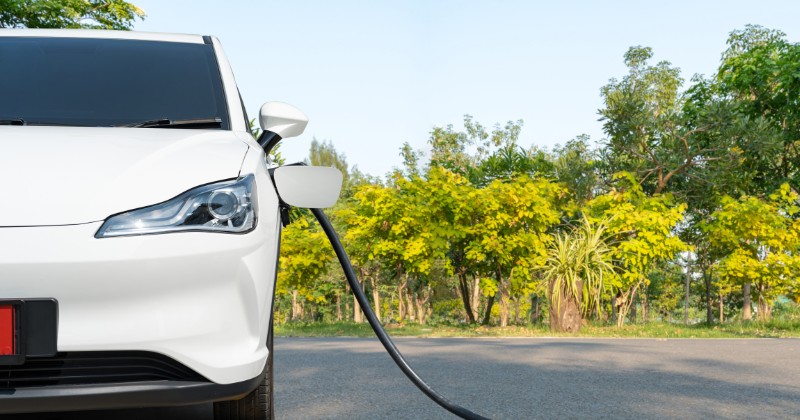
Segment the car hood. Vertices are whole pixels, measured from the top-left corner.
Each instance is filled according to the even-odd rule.
[[[162,202],[198,185],[237,177],[249,146],[232,131],[148,128],[5,126],[0,129],[0,226],[37,226],[79,224],[103,220],[114,214]]]

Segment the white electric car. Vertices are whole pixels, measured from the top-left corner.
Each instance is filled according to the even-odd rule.
[[[300,135],[308,120],[292,106],[271,101],[261,108],[260,123],[266,134],[258,140],[252,136],[234,77],[217,39],[207,36],[80,30],[1,30],[0,36],[0,413],[175,405],[214,402],[215,418],[270,418],[272,414],[271,318],[281,225],[281,209],[288,205],[320,208],[332,205],[339,193],[341,175],[335,169],[294,166],[274,168],[263,150],[282,138]]]

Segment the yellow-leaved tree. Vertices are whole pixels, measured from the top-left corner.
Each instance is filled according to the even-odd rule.
[[[476,212],[474,223],[468,230],[470,241],[466,248],[466,256],[484,276],[483,288],[490,301],[485,313],[487,321],[496,295],[500,296],[500,326],[508,325],[509,301],[512,295],[528,295],[534,288],[533,271],[544,264],[548,245],[552,239],[548,231],[558,223],[560,214],[557,203],[565,194],[563,187],[546,180],[532,178],[524,175],[505,181],[495,180],[484,188],[475,190],[468,200]]]
[[[617,309],[617,325],[622,326],[638,292],[649,284],[649,274],[657,262],[673,259],[678,252],[687,251],[691,248],[675,234],[675,229],[682,220],[687,205],[676,202],[670,194],[646,195],[639,184],[630,174],[622,173],[616,176],[622,188],[615,189],[590,201],[586,210],[590,220],[600,223],[607,220],[607,233],[610,238],[611,253],[618,273],[611,278],[612,293],[615,293],[615,305]]]
[[[800,275],[800,219],[796,218],[800,211],[798,194],[792,191],[788,184],[784,184],[766,199],[750,196],[743,196],[737,199],[726,196],[721,199],[721,205],[702,228],[709,234],[709,240],[722,257],[715,265],[720,288],[742,287],[744,297],[742,319],[751,319],[751,295],[753,286],[757,295],[758,316],[762,321],[770,318],[774,300],[779,296],[788,294],[797,288]]]

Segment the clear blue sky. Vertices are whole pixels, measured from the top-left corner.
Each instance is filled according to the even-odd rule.
[[[715,72],[729,32],[750,23],[783,30],[791,41],[800,41],[800,1],[781,1],[580,1],[546,2],[524,1],[262,1],[130,0],[147,11],[148,19],[135,25],[135,30],[208,34],[219,37],[233,66],[250,117],[255,117],[262,102],[276,100],[295,104],[311,118],[304,136],[284,141],[282,149],[289,162],[305,159],[312,137],[329,141],[363,172],[381,176],[402,163],[398,151],[403,142],[424,150],[432,127],[451,124],[460,128],[463,114],[470,114],[485,126],[521,118],[525,123],[520,144],[550,148],[585,132],[598,141],[603,135],[596,111],[602,106],[598,90],[611,78],[625,75],[622,55],[630,45],[652,46],[656,60],[667,60],[680,67],[686,80],[696,73],[709,74]]]

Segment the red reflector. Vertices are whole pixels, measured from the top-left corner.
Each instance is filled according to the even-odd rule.
[[[14,355],[15,344],[14,340],[15,334],[14,328],[15,324],[14,315],[14,308],[10,305],[2,305],[0,308],[0,356],[7,355]]]

